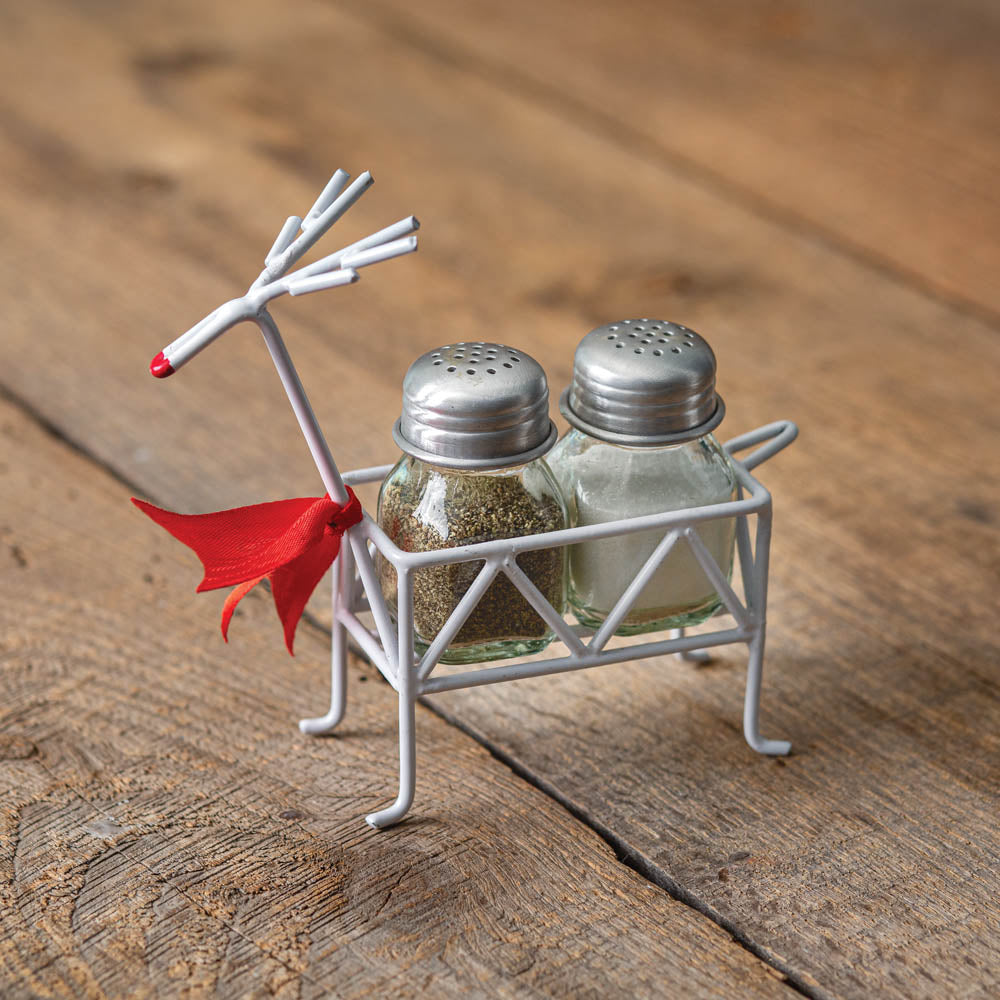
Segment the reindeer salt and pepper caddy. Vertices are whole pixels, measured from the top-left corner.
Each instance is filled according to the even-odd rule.
[[[245,295],[218,308],[156,355],[149,370],[160,379],[171,374],[233,326],[251,320],[260,329],[328,496],[275,502],[206,515],[178,515],[135,501],[148,515],[197,551],[207,570],[199,590],[235,585],[223,613],[224,634],[236,603],[260,580],[268,577],[290,652],[295,626],[313,588],[332,562],[331,700],[325,715],[300,721],[303,734],[330,734],[343,718],[346,705],[348,634],[398,694],[399,788],[395,802],[365,818],[372,827],[385,828],[401,820],[412,804],[416,777],[415,704],[420,695],[582,669],[673,653],[693,660],[715,645],[746,644],[749,649],[742,728],[748,745],[761,754],[787,755],[790,743],[761,737],[758,722],[764,647],[772,497],[750,472],[792,442],[798,431],[790,421],[775,422],[731,440],[724,446],[735,477],[735,497],[722,502],[638,515],[615,520],[418,551],[403,551],[359,505],[351,486],[385,481],[395,467],[386,465],[340,473],[267,304],[281,295],[305,294],[356,282],[360,268],[416,250],[417,220],[411,216],[289,274],[289,270],[373,183],[367,172],[347,186],[348,174],[338,169],[305,217],[288,217],[265,259],[265,267]],[[662,536],[597,628],[564,620],[561,597],[542,591],[517,563],[522,554],[638,535],[647,538],[652,531]],[[668,638],[610,647],[609,641],[673,548],[685,544],[736,624],[695,636],[685,635],[683,627],[672,629]],[[566,653],[553,659],[532,659],[430,676],[492,585],[502,582],[518,592]],[[465,592],[450,605],[430,643],[420,641],[414,625],[414,578],[419,572],[464,565],[473,570],[464,577]],[[702,542],[698,530],[719,522],[733,524],[745,599],[741,601],[729,583],[729,572]],[[484,348],[511,350],[497,344],[458,344],[441,350]],[[388,579],[395,590],[388,601],[382,587]],[[742,462],[735,454],[757,446]],[[361,620],[370,613],[374,628]]]

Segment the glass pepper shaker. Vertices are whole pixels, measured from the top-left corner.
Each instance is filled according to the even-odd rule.
[[[737,480],[731,460],[711,432],[722,420],[725,406],[715,390],[716,358],[704,338],[681,324],[643,319],[622,321],[595,328],[580,342],[575,355],[572,382],[561,398],[560,409],[572,427],[553,450],[549,461],[580,526],[729,501],[737,496]],[[569,553],[568,598],[578,621],[597,629],[663,537],[662,529],[572,545]],[[680,539],[648,582],[618,629],[618,634],[634,634],[701,623],[723,604],[685,540]],[[696,526],[700,537],[727,579],[731,577],[735,536],[734,518],[706,520]]]
[[[524,352],[497,343],[463,342],[428,351],[413,363],[404,378],[402,412],[392,435],[404,454],[380,486],[377,522],[398,547],[409,552],[446,548],[561,529],[570,525],[566,504],[543,455],[552,448],[558,434],[548,415],[549,390],[542,367]],[[553,639],[553,632],[503,573],[496,577],[440,659],[447,663],[468,663],[522,655],[543,649]],[[414,626],[418,650],[426,650],[483,567],[483,560],[417,569],[413,579]],[[520,553],[516,563],[561,614],[565,604],[565,549],[549,548]],[[386,559],[376,560],[383,594],[393,615],[396,602],[396,570]]]

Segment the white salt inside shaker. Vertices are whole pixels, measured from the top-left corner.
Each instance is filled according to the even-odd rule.
[[[682,324],[644,319],[622,321],[593,329],[577,347],[572,383],[559,403],[572,428],[552,450],[548,461],[566,497],[575,505],[579,526],[680,509],[724,503],[735,498],[737,483],[732,462],[711,433],[724,416],[724,404],[715,391],[716,360],[708,342]],[[569,602],[580,622],[598,628],[665,534],[658,529],[614,538],[578,543],[569,554]],[[712,615],[722,603],[687,543],[679,540],[639,595],[617,632],[631,634],[697,624]],[[731,575],[736,525],[730,517],[699,522],[697,533],[727,579]]]

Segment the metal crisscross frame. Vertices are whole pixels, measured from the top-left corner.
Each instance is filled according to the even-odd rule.
[[[766,754],[786,754],[788,742],[761,738],[757,724],[763,656],[771,518],[771,496],[749,471],[790,443],[798,433],[794,424],[784,421],[766,426],[727,443],[730,454],[758,445],[757,450],[737,465],[739,499],[727,503],[417,554],[401,551],[368,516],[348,530],[333,575],[330,708],[324,717],[301,720],[299,729],[308,734],[330,733],[342,719],[346,703],[347,637],[348,633],[399,694],[399,792],[393,805],[366,817],[371,825],[379,829],[399,821],[411,807],[415,785],[415,701],[420,695],[673,653],[693,657],[705,647],[747,642],[749,658],[744,708],[744,735],[752,748]],[[327,493],[337,503],[347,502],[346,486],[381,481],[391,466],[362,469],[341,477],[281,334],[267,308],[272,299],[338,287],[357,280],[357,269],[414,251],[417,221],[412,215],[294,272],[289,270],[373,183],[366,172],[347,187],[348,174],[338,169],[304,217],[289,216],[267,254],[263,271],[244,295],[219,307],[154,357],[150,371],[161,378],[174,372],[232,327],[248,319],[258,325]],[[521,552],[662,528],[665,535],[597,632],[568,624],[515,562]],[[503,573],[551,627],[568,652],[564,657],[516,662],[437,677],[430,676],[445,650],[498,573]],[[608,649],[607,643],[660,563],[676,544],[686,544],[736,622],[736,627],[693,637],[678,630],[668,639]],[[413,619],[413,574],[422,567],[482,560],[483,568],[423,657],[416,658]],[[746,605],[741,603],[698,534],[698,525],[708,520],[734,517]],[[397,569],[397,615],[394,623],[374,569],[373,548]],[[376,627],[369,629],[357,615],[369,611]],[[757,518],[756,538],[752,545],[748,519]]]
[[[779,420],[726,443],[730,455],[758,445],[743,461],[733,458],[739,486],[737,499],[724,503],[445,549],[411,552],[401,551],[368,515],[350,531],[334,577],[331,707],[325,716],[300,722],[303,733],[329,733],[342,719],[346,703],[346,633],[350,635],[399,695],[400,789],[393,805],[366,818],[371,825],[381,828],[399,821],[411,807],[415,783],[414,704],[420,695],[588,668],[673,653],[688,655],[715,646],[746,642],[749,654],[744,710],[744,735],[750,747],[763,754],[788,754],[789,742],[762,738],[758,722],[765,628],[772,497],[750,471],[789,444],[798,435],[795,424]],[[660,529],[664,537],[639,570],[598,630],[569,624],[516,563],[522,552]],[[567,651],[557,658],[534,658],[431,677],[441,657],[498,574],[504,574],[554,632]],[[661,563],[676,545],[687,545],[736,625],[691,637],[676,629],[668,638],[608,648],[608,643]],[[422,657],[417,655],[413,623],[413,576],[420,568],[481,561],[480,571]],[[698,526],[708,521],[734,518],[745,604],[740,599],[699,535]],[[373,558],[374,549],[395,568],[397,583],[395,623],[377,580]],[[382,481],[392,466],[380,466],[347,473],[343,481],[352,485]],[[372,630],[358,616],[369,611],[375,622]],[[751,539],[750,519],[756,519],[756,529]]]

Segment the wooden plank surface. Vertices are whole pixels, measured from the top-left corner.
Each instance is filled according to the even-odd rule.
[[[306,625],[299,629],[299,657],[246,655],[268,645],[275,617],[267,595],[248,597],[236,623],[242,641],[227,648],[204,626],[203,605],[191,593],[190,559],[129,512],[128,491],[6,402],[0,402],[0,439],[3,443],[0,602],[4,610],[0,683],[0,989],[5,997],[277,996],[281,997],[660,996],[672,989],[703,997],[792,995],[790,988],[712,922],[621,864],[598,836],[426,708],[417,713],[423,760],[420,815],[387,837],[367,828],[360,816],[395,795],[395,695],[369,671],[351,668],[352,712],[341,738],[309,741],[298,733],[293,720],[312,706],[316,667],[327,654],[328,636]]]
[[[400,378],[412,356],[440,341],[494,337],[528,347],[561,387],[577,340],[593,324],[622,314],[668,315],[703,331],[718,351],[731,435],[780,416],[800,421],[802,440],[762,472],[777,507],[764,712],[766,734],[793,738],[797,755],[780,763],[750,753],[738,734],[743,656],[734,650],[703,671],[666,661],[441,696],[435,705],[602,832],[643,872],[723,922],[810,996],[987,996],[1000,973],[996,864],[998,664],[994,635],[997,535],[996,327],[833,245],[818,231],[789,226],[480,71],[473,46],[458,60],[348,6],[241,4],[239,19],[225,5],[77,8],[48,1],[10,16],[4,48],[0,155],[9,189],[0,199],[7,317],[4,386],[97,459],[159,501],[190,511],[314,491],[316,479],[260,344],[235,333],[166,385],[143,378],[148,357],[180,330],[249,281],[284,214],[305,209],[332,165],[374,168],[382,180],[348,218],[346,238],[415,210],[424,221],[421,254],[344,291],[276,309],[319,413],[345,467],[392,459],[388,430],[398,406]],[[188,602],[180,581],[160,596],[211,661],[216,655],[212,599]],[[259,634],[235,634],[236,650],[258,663],[284,656],[268,611]],[[314,712],[326,694],[319,643],[313,664],[294,676]],[[31,88],[16,88],[43,49],[52,54]],[[441,752],[420,735],[422,776]],[[415,822],[433,810],[421,785]],[[389,795],[392,770],[372,769]],[[372,86],[373,75],[391,70],[391,86]],[[325,744],[298,751],[328,761]]]
[[[821,2],[794,0],[743,3],[738,0],[636,0],[626,5],[516,0],[500,8],[486,1],[433,0],[415,5],[396,0],[379,0],[373,8],[385,29],[417,46],[463,61],[468,68],[738,200],[753,211],[824,239],[897,278],[996,319],[1000,312],[996,239],[1000,210],[994,179],[999,167],[1000,11],[995,3],[971,0],[940,4],[900,0]]]

